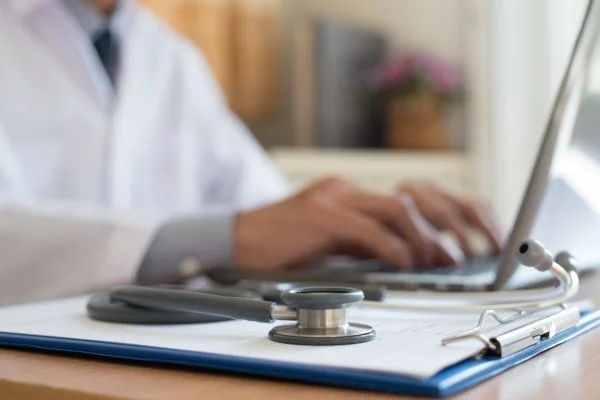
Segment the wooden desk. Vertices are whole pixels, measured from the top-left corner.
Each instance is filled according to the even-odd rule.
[[[403,398],[397,396],[245,377],[169,368],[155,368],[130,364],[104,362],[60,356],[0,349],[0,400],[24,399],[29,400],[82,399],[86,400],[115,399],[205,399],[277,399],[294,400],[337,399],[343,400]],[[558,347],[502,374],[454,398],[463,399],[600,399],[600,330],[595,330]],[[579,298],[593,298],[600,305],[600,273],[596,273],[584,279]]]

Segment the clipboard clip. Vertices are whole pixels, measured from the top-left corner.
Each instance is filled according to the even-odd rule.
[[[500,358],[505,357],[553,337],[557,334],[575,326],[580,321],[580,311],[578,307],[561,304],[559,311],[532,321],[529,317],[536,314],[522,310],[513,310],[513,314],[504,316],[493,310],[486,310],[481,314],[476,327],[442,339],[442,345],[453,343],[470,339],[476,339],[486,346],[481,355]],[[491,328],[485,326],[490,317],[499,323]],[[511,329],[503,330],[506,325],[511,325]],[[520,325],[519,320],[526,320]]]

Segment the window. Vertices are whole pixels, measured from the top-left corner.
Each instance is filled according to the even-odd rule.
[[[485,196],[490,197],[503,225],[508,227],[512,222],[528,179],[551,108],[554,97],[559,85],[581,23],[587,0],[491,0],[483,2],[476,0],[465,0],[469,21],[465,39],[469,43],[467,55],[473,96],[470,107],[470,128],[475,162],[480,172],[478,178],[480,190]]]

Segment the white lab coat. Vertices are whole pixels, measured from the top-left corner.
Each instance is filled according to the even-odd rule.
[[[288,193],[285,182],[252,137],[228,110],[204,60],[194,47],[161,24],[154,16],[130,2],[126,2],[131,19],[124,39],[118,93],[116,97],[88,36],[58,0],[2,0],[0,4],[0,304],[42,299],[85,292],[131,281],[157,227],[168,217],[179,212],[204,211],[215,206],[237,209],[251,207],[279,199]]]

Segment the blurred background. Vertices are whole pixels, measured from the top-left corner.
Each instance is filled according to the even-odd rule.
[[[401,179],[428,179],[455,190],[484,197],[492,203],[503,227],[512,223],[573,44],[585,10],[586,0],[197,0],[139,0],[166,22],[183,34],[202,50],[233,109],[246,123],[295,186],[299,186],[323,174],[340,173],[374,190],[390,190]]]

